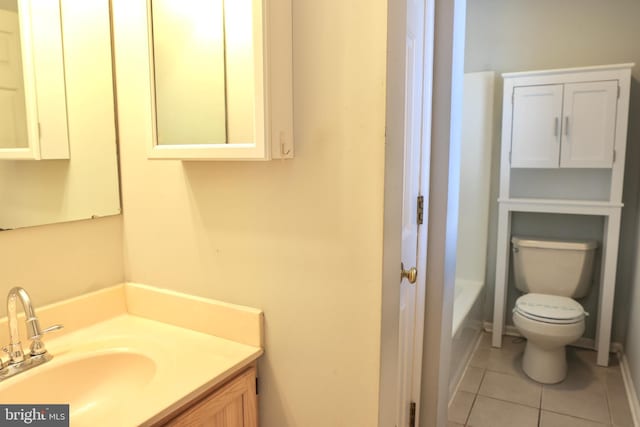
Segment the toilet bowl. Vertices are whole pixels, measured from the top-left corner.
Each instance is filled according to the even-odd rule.
[[[582,306],[576,301],[568,297],[531,293],[522,296],[517,300],[513,313],[514,325],[527,340],[523,360],[523,370],[530,378],[541,383],[548,384],[558,383],[564,380],[567,374],[567,366],[565,350],[566,345],[573,343],[581,337],[585,329],[585,312]]]

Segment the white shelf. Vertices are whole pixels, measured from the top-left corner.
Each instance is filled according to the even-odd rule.
[[[508,199],[498,199],[499,203],[504,206],[510,211],[531,212],[541,212],[567,214],[599,215],[606,216],[610,215],[615,211],[619,212],[623,205],[622,203],[612,203],[608,201],[564,200],[566,199],[535,199],[512,198]]]

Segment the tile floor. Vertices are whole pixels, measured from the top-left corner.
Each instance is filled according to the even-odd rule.
[[[521,361],[525,343],[524,339],[505,336],[501,350],[490,347],[490,335],[485,332],[449,408],[449,427],[595,427],[613,426],[618,427],[634,427],[617,358],[612,354],[610,368],[596,366],[596,351],[568,348],[567,354],[569,366],[568,378],[561,383],[554,385],[543,385],[530,380],[521,369]]]

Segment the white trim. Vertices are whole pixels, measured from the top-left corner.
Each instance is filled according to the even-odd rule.
[[[476,336],[474,344],[468,347],[469,348],[465,356],[463,365],[464,367],[458,375],[459,375],[455,380],[455,385],[449,396],[448,405],[450,407],[463,379],[469,368],[471,360],[473,355],[477,350],[482,340],[482,330],[479,330]]]
[[[640,401],[637,392],[637,388],[633,381],[630,370],[628,360],[625,353],[619,351],[618,356],[620,363],[621,371],[624,384],[634,425],[636,427],[640,427]]]
[[[450,360],[452,343],[451,336],[455,279],[458,218],[460,143],[462,112],[462,97],[464,74],[464,49],[466,0],[436,0],[434,14],[435,37],[433,79],[433,105],[431,139],[431,179],[428,209],[428,233],[426,307],[424,343],[421,407],[421,426],[441,426],[447,423]]]
[[[619,64],[605,65],[582,67],[573,68],[555,69],[535,71],[514,72],[504,73],[501,75],[504,77],[514,77],[537,76],[551,74],[573,73],[579,71],[579,72],[602,71],[618,70],[626,68],[630,69],[634,67],[635,63],[625,63],[623,64]]]

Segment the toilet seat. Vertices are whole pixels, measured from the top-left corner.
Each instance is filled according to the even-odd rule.
[[[576,301],[571,298],[553,295],[529,293],[518,298],[513,311],[528,319],[545,323],[556,324],[572,324],[582,322],[587,314],[583,307]]]

